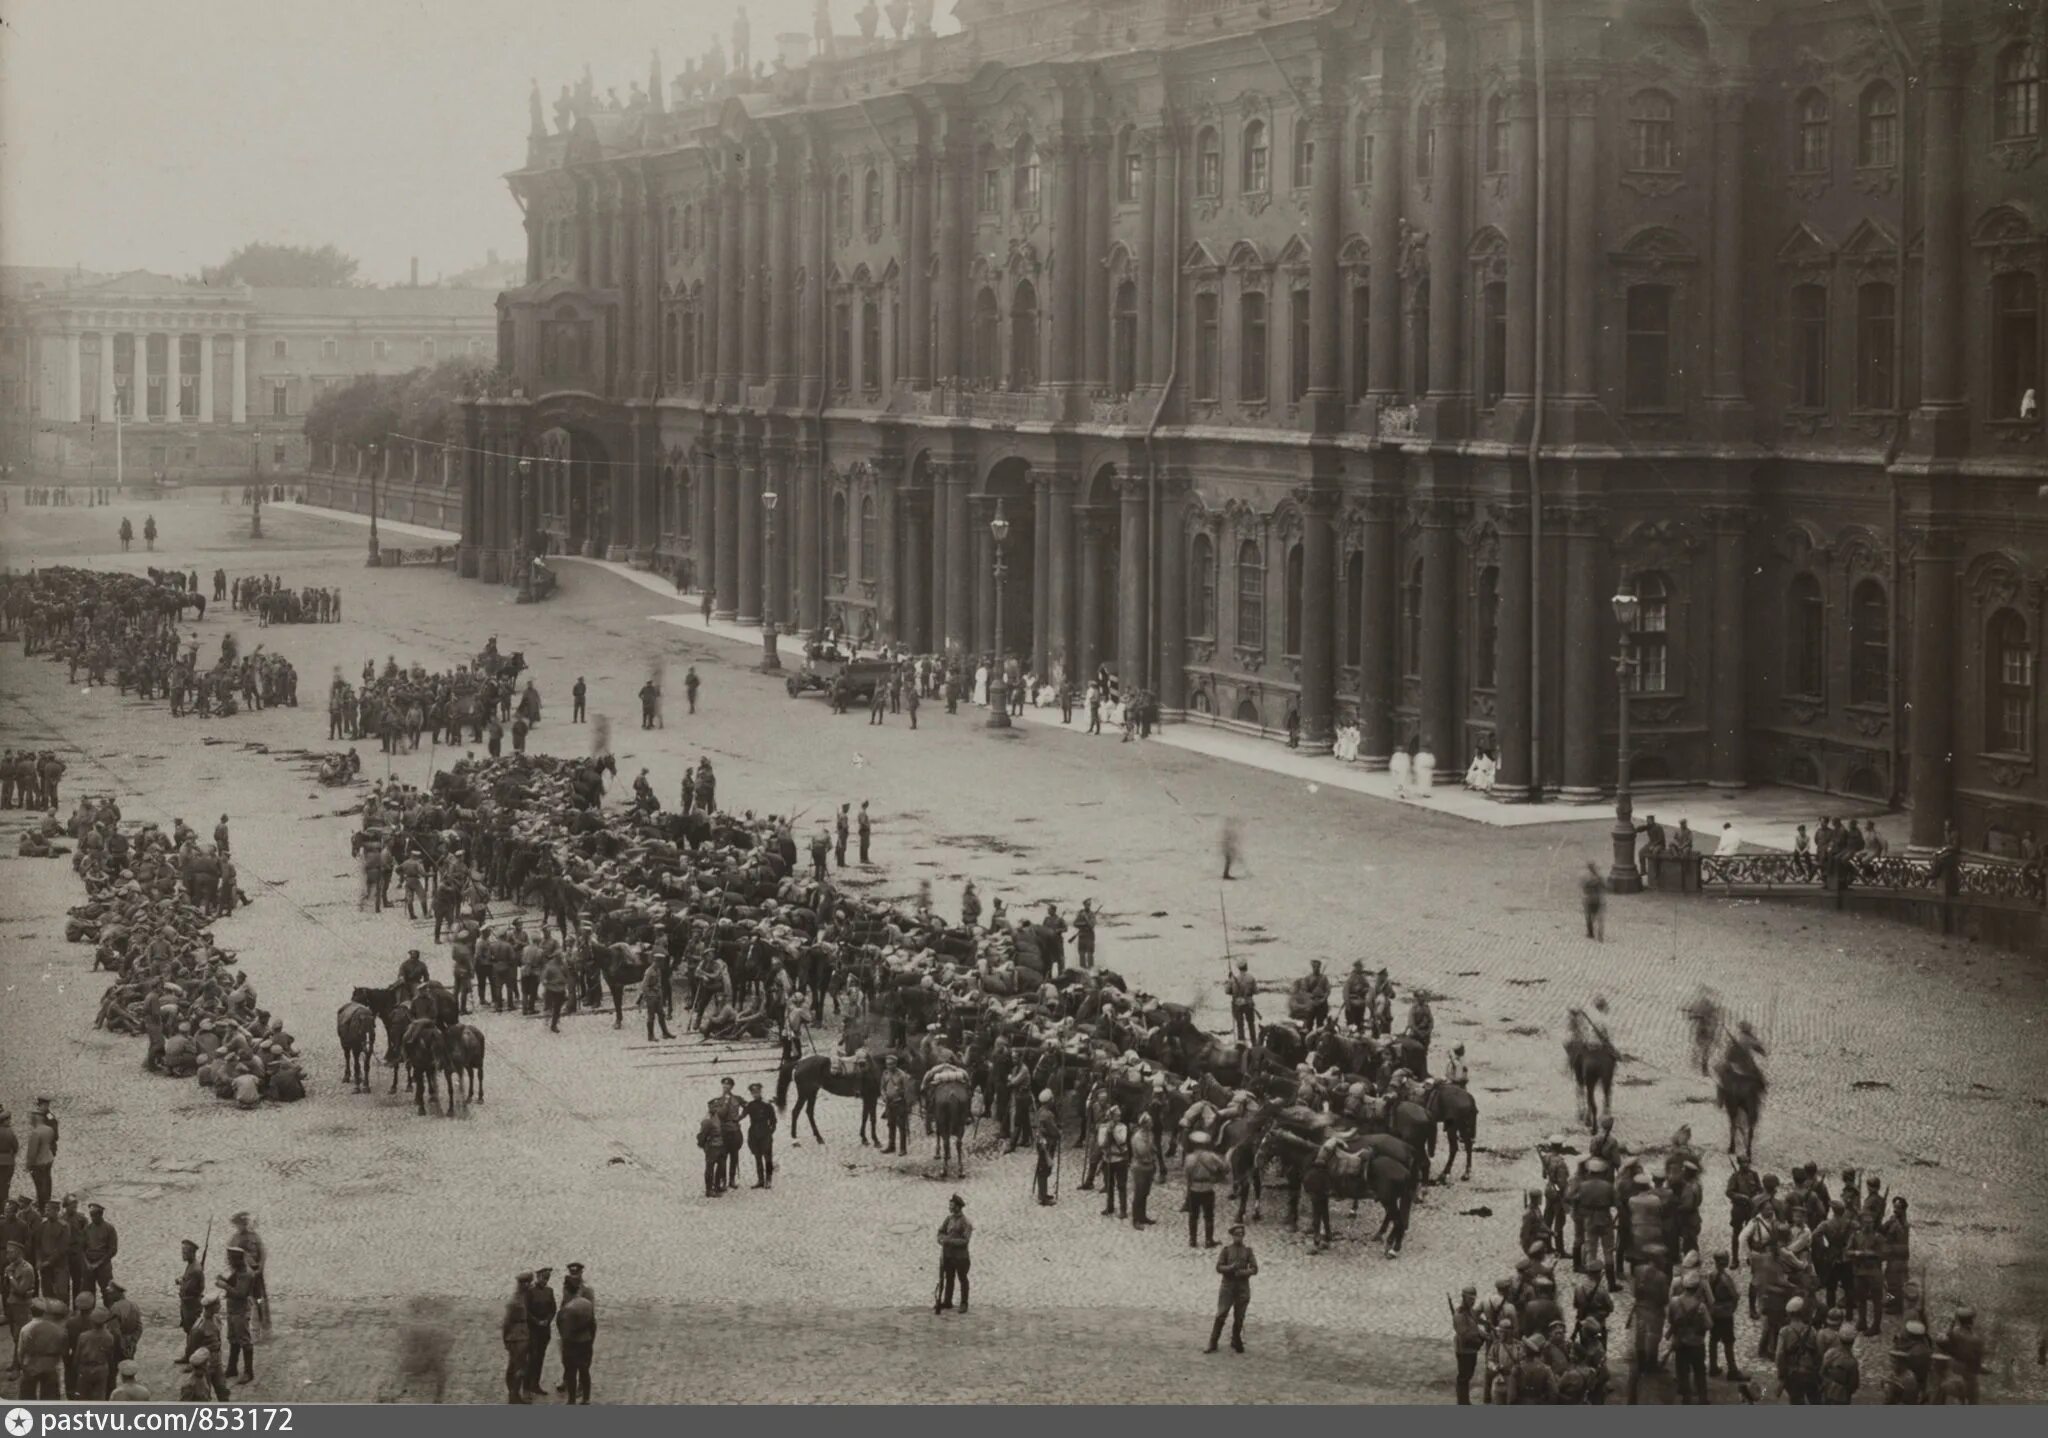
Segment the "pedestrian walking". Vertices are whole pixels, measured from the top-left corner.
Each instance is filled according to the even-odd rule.
[[[949,1213],[938,1228],[937,1240],[941,1250],[940,1276],[935,1294],[934,1315],[953,1308],[956,1285],[958,1293],[958,1311],[964,1315],[969,1310],[970,1276],[970,1246],[974,1226],[965,1214],[965,1199],[956,1193],[949,1200]]]
[[[693,665],[687,669],[684,682],[689,713],[694,715],[697,711],[698,695],[701,681]]]
[[[579,675],[576,680],[572,689],[572,723],[583,723],[586,719],[587,686],[584,677]]]
[[[1589,861],[1586,865],[1587,874],[1580,882],[1585,923],[1587,937],[1599,941],[1604,941],[1605,886],[1596,864]]]
[[[1243,1224],[1233,1224],[1229,1230],[1230,1241],[1219,1254],[1215,1269],[1221,1277],[1217,1306],[1206,1353],[1217,1353],[1226,1318],[1231,1322],[1231,1348],[1235,1353],[1244,1354],[1243,1331],[1246,1313],[1251,1297],[1251,1278],[1259,1272],[1256,1256],[1244,1240],[1246,1230]]]

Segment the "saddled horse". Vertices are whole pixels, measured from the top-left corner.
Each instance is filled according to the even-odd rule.
[[[1382,1208],[1383,1220],[1375,1236],[1387,1238],[1386,1257],[1397,1257],[1405,1238],[1414,1199],[1420,1155],[1386,1133],[1354,1133],[1342,1139],[1330,1165],[1331,1199],[1350,1199],[1354,1215],[1361,1198],[1372,1197]],[[1261,1139],[1263,1154],[1285,1164],[1290,1194],[1299,1193],[1304,1172],[1315,1159],[1319,1146],[1316,1140],[1274,1124]]]
[[[936,1136],[941,1178],[946,1176],[949,1163],[954,1166],[959,1177],[964,1178],[964,1141],[971,1110],[971,1080],[966,1077],[934,1076],[936,1080],[925,1091],[926,1110]]]
[[[353,1000],[340,1006],[337,1013],[337,1033],[345,1058],[345,1080],[353,1085],[353,1092],[368,1092],[370,1070],[375,1051],[377,1016],[367,1005]]]
[[[447,1069],[451,1105],[455,1094],[455,1084],[459,1074],[465,1081],[464,1101],[482,1102],[484,1098],[484,1066],[486,1046],[485,1036],[481,1030],[471,1025],[459,1023],[447,1032]]]
[[[1247,1201],[1254,1221],[1262,1219],[1263,1179],[1263,1154],[1260,1140],[1271,1119],[1273,1105],[1266,1105],[1253,1112],[1235,1115],[1220,1123],[1214,1137],[1216,1150],[1229,1162],[1233,1192],[1237,1202],[1235,1222],[1245,1222]]]
[[[352,1002],[364,1006],[383,1024],[386,1032],[386,1064],[392,1069],[392,1081],[389,1093],[396,1094],[399,1082],[399,1067],[404,1058],[404,1036],[414,1016],[402,990],[397,984],[383,987],[357,986],[352,992]]]
[[[1478,1113],[1477,1103],[1467,1089],[1439,1078],[1432,1082],[1425,1092],[1422,1107],[1437,1124],[1446,1139],[1446,1166],[1438,1181],[1447,1181],[1462,1145],[1465,1157],[1464,1178],[1469,1180]]]
[[[429,1018],[412,1018],[403,1035],[402,1048],[409,1073],[409,1083],[415,1097],[418,1115],[425,1116],[430,1096],[438,1110],[441,1106],[439,1083],[442,1076],[447,1074],[449,1090],[445,1113],[452,1118],[455,1111],[454,1079],[449,1067],[447,1035],[438,1023]]]
[[[807,1119],[816,1142],[825,1142],[816,1122],[815,1109],[820,1092],[861,1100],[859,1134],[862,1145],[881,1145],[878,1123],[880,1076],[878,1061],[866,1056],[849,1072],[834,1072],[833,1055],[811,1053],[786,1066],[798,1096],[790,1111],[791,1143],[800,1143],[797,1126],[799,1115]]]
[[[1755,1134],[1768,1085],[1754,1055],[1762,1050],[1732,1038],[1715,1069],[1717,1103],[1728,1117],[1729,1131],[1728,1153],[1736,1153],[1739,1133],[1742,1155],[1752,1157]]]
[[[1601,1037],[1575,1037],[1566,1040],[1565,1048],[1568,1066],[1578,1091],[1580,1118],[1591,1127],[1596,1127],[1600,1116],[1600,1098],[1605,1097],[1607,1113],[1612,1114],[1612,1088],[1618,1055],[1612,1043]]]

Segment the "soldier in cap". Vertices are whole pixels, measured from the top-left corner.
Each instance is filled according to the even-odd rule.
[[[515,1275],[515,1292],[508,1300],[501,1318],[501,1339],[507,1355],[505,1378],[508,1404],[524,1404],[529,1402],[529,1355],[531,1344],[528,1297],[535,1275],[529,1271]]]
[[[1050,1206],[1057,1202],[1050,1185],[1056,1168],[1062,1136],[1061,1126],[1054,1105],[1054,1092],[1048,1088],[1038,1094],[1038,1108],[1032,1122],[1037,1144],[1037,1161],[1034,1178],[1037,1200],[1041,1205]]]
[[[137,1364],[130,1358],[119,1363],[117,1380],[107,1396],[109,1402],[151,1402],[153,1397],[151,1390],[139,1380]]]
[[[179,1390],[179,1401],[203,1403],[215,1398],[225,1399],[225,1393],[217,1393],[212,1378],[213,1356],[209,1349],[202,1347],[188,1353],[182,1361],[186,1368]]]
[[[1860,1365],[1853,1349],[1858,1332],[1854,1326],[1845,1323],[1838,1332],[1836,1344],[1827,1351],[1821,1362],[1820,1380],[1821,1402],[1828,1405],[1843,1406],[1850,1404],[1860,1385]]]
[[[219,1358],[222,1342],[220,1322],[221,1297],[213,1293],[203,1299],[201,1316],[188,1332],[184,1361],[202,1369],[217,1399],[224,1401],[228,1398],[228,1387],[221,1372]]]
[[[880,1081],[880,1100],[889,1135],[884,1154],[908,1154],[909,1123],[913,1089],[909,1075],[903,1072],[897,1055],[892,1053],[884,1056],[884,1071]]]
[[[1477,1288],[1467,1284],[1462,1291],[1458,1305],[1452,1311],[1456,1365],[1456,1401],[1459,1406],[1469,1406],[1471,1402],[1471,1386],[1480,1355],[1486,1345],[1486,1329],[1475,1306]]]
[[[188,1335],[200,1319],[202,1300],[205,1294],[205,1275],[198,1261],[200,1250],[199,1244],[188,1239],[180,1242],[182,1267],[178,1283],[180,1306],[180,1326]]]
[[[1709,1312],[1700,1295],[1700,1279],[1696,1271],[1688,1271],[1682,1276],[1679,1293],[1668,1306],[1667,1320],[1680,1404],[1703,1404],[1707,1402],[1706,1360],[1711,1320]]]
[[[1785,1303],[1786,1321],[1777,1336],[1776,1353],[1779,1379],[1790,1403],[1800,1405],[1818,1403],[1820,1395],[1819,1385],[1821,1357],[1819,1336],[1807,1321],[1805,1298],[1795,1296]]]
[[[1739,1285],[1730,1267],[1730,1254],[1722,1252],[1715,1254],[1713,1271],[1705,1280],[1705,1298],[1711,1322],[1708,1352],[1708,1376],[1720,1376],[1720,1359],[1725,1353],[1727,1376],[1733,1382],[1745,1381],[1735,1358],[1735,1316],[1740,1303]]]
[[[1532,1335],[1522,1341],[1520,1359],[1507,1372],[1506,1402],[1512,1405],[1551,1405],[1555,1400],[1555,1376],[1544,1358],[1545,1338]]]
[[[528,1394],[535,1395],[544,1394],[543,1371],[557,1311],[556,1295],[551,1285],[552,1267],[542,1266],[534,1271],[526,1291],[528,1334],[525,1368],[525,1387]]]
[[[113,1224],[105,1220],[104,1206],[96,1201],[87,1205],[89,1219],[81,1234],[81,1249],[86,1279],[103,1294],[112,1282],[112,1262],[118,1251],[118,1234]]]
[[[36,1299],[37,1276],[34,1267],[26,1261],[26,1241],[18,1238],[9,1238],[5,1248],[4,1265],[0,1265],[0,1310],[4,1310],[10,1337],[8,1352],[9,1372],[16,1370],[16,1356],[14,1342],[31,1316]]]
[[[1256,998],[1256,982],[1249,972],[1248,960],[1239,959],[1233,972],[1226,981],[1236,1039],[1241,1042],[1257,1043],[1258,1038]]]
[[[1955,1405],[1966,1404],[1970,1401],[1964,1384],[1952,1370],[1952,1359],[1948,1353],[1937,1352],[1932,1355],[1931,1366],[1932,1378],[1924,1393],[1924,1402],[1936,1405]]]
[[[1975,1406],[1979,1401],[1979,1383],[1983,1366],[1984,1342],[1976,1330],[1974,1309],[1966,1305],[1957,1308],[1950,1326],[1937,1349],[1947,1354],[1952,1363],[1952,1376],[1961,1386],[1964,1402]]]
[[[253,1337],[251,1326],[254,1286],[254,1277],[247,1265],[245,1249],[232,1243],[226,1250],[229,1271],[215,1280],[225,1293],[229,1355],[224,1374],[245,1385],[253,1380]]]
[[[1911,1366],[1911,1353],[1902,1345],[1890,1350],[1891,1368],[1882,1385],[1883,1402],[1888,1406],[1921,1404],[1924,1400],[1922,1384]]]
[[[970,1286],[970,1248],[973,1226],[965,1214],[965,1199],[956,1193],[949,1200],[949,1212],[938,1228],[937,1238],[941,1251],[940,1273],[934,1301],[934,1314],[953,1308],[956,1282],[959,1298],[958,1310],[964,1315],[968,1310]]]
[[[1231,1349],[1238,1353],[1244,1353],[1243,1330],[1246,1313],[1251,1297],[1251,1280],[1259,1271],[1256,1257],[1244,1240],[1246,1229],[1242,1223],[1231,1224],[1228,1231],[1230,1240],[1219,1253],[1215,1269],[1220,1276],[1218,1303],[1206,1352],[1217,1353],[1226,1318],[1231,1322]]]

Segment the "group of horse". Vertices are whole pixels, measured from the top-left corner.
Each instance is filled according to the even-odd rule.
[[[454,991],[436,981],[422,984],[354,988],[351,1000],[337,1011],[337,1033],[345,1059],[345,1079],[356,1093],[368,1093],[379,1025],[386,1035],[386,1063],[392,1070],[391,1094],[397,1094],[402,1071],[422,1117],[431,1103],[440,1111],[442,1079],[446,1087],[446,1116],[455,1117],[457,1101],[483,1103],[486,1039],[481,1030],[462,1021]]]
[[[1693,1062],[1700,1073],[1715,1079],[1716,1101],[1728,1122],[1727,1153],[1753,1157],[1754,1140],[1769,1086],[1758,1059],[1766,1050],[1745,1021],[1731,1026],[1717,999],[1703,992],[1687,1010],[1692,1029]],[[1620,1055],[1607,1031],[1575,1008],[1565,1045],[1566,1065],[1578,1092],[1578,1116],[1588,1127],[1596,1127],[1602,1115],[1602,1099],[1609,1116],[1613,1112],[1612,1087]]]

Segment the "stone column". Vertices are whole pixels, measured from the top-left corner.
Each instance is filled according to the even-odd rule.
[[[716,563],[715,540],[715,509],[716,469],[714,457],[710,450],[700,447],[692,449],[690,494],[691,514],[691,548],[694,585],[701,592],[712,592]]]
[[[1602,696],[1614,662],[1609,627],[1605,622],[1611,590],[1605,580],[1598,512],[1589,506],[1565,512],[1563,688],[1563,770],[1560,797],[1569,802],[1594,802],[1610,787],[1611,777],[1604,768]]]
[[[719,294],[716,339],[715,392],[724,403],[736,402],[741,383],[742,366],[741,335],[745,320],[740,306],[741,280],[746,262],[741,246],[744,194],[736,174],[728,174],[721,186],[717,287]],[[730,575],[721,578],[721,604],[730,597],[724,587]]]
[[[1962,318],[1971,311],[1965,276],[1968,248],[1965,238],[1963,90],[1972,58],[1971,49],[1931,34],[1922,48],[1923,121],[1922,200],[1920,211],[1925,217],[1920,302],[1920,418],[1912,425],[1912,447],[1923,452],[1950,452],[1966,442],[1967,368],[1961,361]],[[1914,841],[1921,842],[1921,800],[1935,801],[1919,761],[1922,724],[1916,707],[1913,726],[1915,759],[1912,781],[1915,810]],[[1939,777],[1943,787],[1936,824],[1946,824],[1949,813],[1945,750]],[[1939,842],[1939,828],[1931,828],[1930,843]]]
[[[1467,392],[1462,340],[1467,318],[1464,300],[1465,249],[1469,239],[1465,219],[1465,187],[1463,177],[1468,126],[1465,100],[1447,94],[1437,105],[1432,187],[1433,201],[1428,249],[1430,280],[1428,396],[1440,406],[1455,408],[1460,397]],[[1437,750],[1440,766],[1444,754]]]
[[[1178,187],[1179,135],[1170,125],[1153,132],[1152,163],[1147,170],[1147,182],[1155,202],[1147,210],[1156,210],[1149,276],[1150,383],[1162,386],[1173,365],[1172,315],[1178,299],[1179,256],[1173,252],[1174,218],[1173,207]]]
[[[929,389],[932,380],[930,259],[931,255],[931,214],[932,158],[921,145],[899,176],[907,174],[910,186],[907,214],[909,229],[904,248],[908,259],[904,287],[908,308],[906,320],[908,352],[899,362],[899,369],[913,390]],[[913,626],[913,632],[922,632],[923,624],[921,617]]]
[[[81,334],[72,329],[64,335],[65,353],[64,390],[62,402],[62,414],[68,422],[79,422],[82,416]]]
[[[1092,390],[1107,387],[1109,376],[1110,301],[1107,268],[1114,197],[1111,190],[1110,137],[1097,133],[1086,142],[1082,155],[1086,178],[1084,244],[1078,258],[1084,269],[1082,289],[1084,347],[1082,377]]]
[[[771,247],[767,224],[768,192],[757,175],[750,172],[743,218],[742,253],[744,264],[744,314],[741,330],[743,384],[737,397],[742,404],[752,401],[747,387],[763,382],[768,372],[768,338],[764,325],[762,303],[763,285],[767,282]]]
[[[795,321],[800,329],[797,346],[800,362],[799,404],[807,408],[815,407],[824,392],[825,361],[822,330],[825,303],[824,264],[822,252],[824,171],[815,158],[806,161],[800,200],[801,212],[800,254],[794,266],[805,271],[805,283]]]
[[[994,619],[996,581],[994,574],[994,542],[987,526],[992,507],[986,499],[977,496],[971,501],[970,510],[976,582],[973,631],[977,656],[996,654],[1003,638],[996,633]]]
[[[641,380],[638,392],[659,397],[668,381],[664,373],[663,321],[665,314],[661,293],[666,256],[664,216],[658,195],[647,189],[642,196],[642,211],[638,247],[639,294],[636,308],[639,315],[639,351],[637,365]]]
[[[763,557],[761,447],[755,439],[747,438],[741,442],[739,451],[736,536],[738,575],[736,589],[736,621],[742,624],[759,625],[762,605],[762,561]]]
[[[1159,245],[1158,230],[1158,145],[1153,131],[1134,133],[1133,143],[1139,147],[1142,156],[1138,198],[1139,206],[1139,236],[1133,271],[1137,292],[1137,309],[1134,363],[1132,377],[1134,387],[1141,388],[1150,385],[1152,374],[1152,324],[1154,309],[1153,282]]]
[[[102,328],[99,332],[99,385],[98,416],[100,420],[110,422],[113,418],[116,401],[115,374],[113,351],[114,334]]]
[[[793,496],[789,493],[788,452],[785,445],[764,443],[760,448],[764,489],[777,493],[778,505],[772,512],[764,508],[762,513],[764,561],[762,624],[782,625],[786,618],[788,530],[794,518]]]
[[[1395,494],[1375,493],[1363,497],[1363,582],[1362,612],[1349,618],[1361,628],[1360,702],[1361,756],[1368,770],[1386,770],[1395,742],[1394,715],[1400,696],[1396,664],[1395,628],[1398,612],[1398,582],[1396,552],[1396,525],[1400,512],[1400,500]]]
[[[1053,646],[1050,622],[1051,590],[1051,474],[1035,471],[1030,477],[1033,505],[1033,583],[1031,596],[1032,610],[1032,646],[1027,665],[1031,672],[1042,677],[1046,675]]]
[[[1044,550],[1048,595],[1046,626],[1049,631],[1047,664],[1061,663],[1070,682],[1076,678],[1074,636],[1074,474],[1054,471],[1044,477],[1045,502],[1041,523],[1048,535]]]
[[[1923,531],[1914,555],[1910,685],[1910,844],[1917,850],[1939,848],[1953,817],[1956,614],[1956,534],[1939,528]]]
[[[899,487],[890,473],[879,473],[875,486],[878,553],[875,564],[877,620],[877,631],[884,642],[899,642],[903,635],[903,619],[897,600],[901,547],[899,543],[900,503]]]
[[[589,181],[576,185],[576,208],[574,222],[574,277],[579,288],[590,289],[594,282],[595,224],[593,198]]]
[[[231,422],[238,425],[247,423],[247,333],[237,333],[234,338],[233,362],[232,369]]]
[[[198,378],[198,418],[201,423],[213,423],[215,419],[214,404],[215,379],[214,374],[214,360],[215,338],[210,332],[201,336],[199,373]]]
[[[1159,568],[1156,590],[1159,607],[1157,631],[1158,650],[1154,666],[1154,687],[1160,710],[1178,716],[1186,709],[1186,569],[1187,537],[1185,528],[1187,481],[1181,474],[1162,473],[1158,477],[1158,531],[1154,537]]]
[[[970,573],[971,538],[969,503],[972,475],[971,465],[958,461],[947,462],[944,470],[947,505],[945,559],[946,606],[945,636],[948,654],[958,657],[966,656],[973,643]]]
[[[1079,380],[1083,369],[1082,342],[1087,263],[1083,194],[1086,168],[1083,146],[1074,135],[1065,135],[1056,144],[1052,199],[1055,205],[1052,322],[1046,377],[1051,384],[1069,384]]]
[[[542,277],[542,256],[540,240],[540,218],[529,209],[526,213],[523,221],[527,239],[528,249],[526,259],[526,284],[536,284]]]
[[[1499,767],[1493,798],[1505,802],[1522,802],[1530,798],[1539,776],[1532,771],[1530,748],[1532,729],[1531,659],[1533,635],[1529,605],[1530,569],[1530,516],[1526,504],[1497,506],[1495,513],[1499,530],[1499,564],[1495,662],[1496,735]]]
[[[1534,394],[1535,309],[1538,284],[1535,238],[1537,200],[1535,95],[1532,86],[1516,83],[1506,93],[1509,121],[1509,208],[1507,230],[1507,298],[1504,396],[1525,409]]]
[[[181,393],[182,375],[181,332],[173,327],[167,334],[167,348],[165,390],[166,395],[165,418],[167,422],[177,423],[182,421]]]
[[[1119,620],[1118,651],[1119,671],[1126,686],[1142,686],[1146,680],[1146,650],[1149,634],[1148,582],[1150,549],[1146,483],[1141,476],[1127,476],[1118,481],[1121,498],[1121,546],[1119,570]]]
[[[1755,321],[1745,312],[1743,245],[1745,233],[1743,200],[1745,173],[1751,159],[1746,144],[1744,119],[1750,88],[1749,81],[1730,77],[1712,94],[1714,125],[1711,292],[1713,341],[1709,377],[1709,397],[1719,405],[1744,405],[1743,349],[1746,327]]]
[[[1563,394],[1569,401],[1590,402],[1597,398],[1596,355],[1600,331],[1597,158],[1599,87],[1591,81],[1572,84],[1569,90],[1566,142],[1566,196],[1562,217],[1564,224],[1564,359]]]
[[[1300,669],[1301,748],[1311,753],[1329,752],[1334,738],[1335,676],[1335,649],[1333,616],[1339,604],[1333,520],[1338,495],[1332,490],[1296,490],[1302,513],[1303,568]]]
[[[1710,783],[1716,788],[1735,789],[1745,787],[1746,685],[1744,646],[1747,509],[1733,505],[1710,507],[1704,512],[1714,539],[1714,590],[1712,644],[1713,682],[1710,692]]]
[[[930,557],[929,508],[926,492],[906,488],[900,493],[899,502],[903,527],[903,539],[899,549],[901,560],[901,600],[899,637],[912,654],[930,653],[929,645],[931,606],[926,581],[926,571]]]
[[[930,460],[927,465],[928,489],[927,529],[930,548],[928,583],[929,618],[927,642],[931,653],[944,653],[947,649],[947,622],[948,584],[947,551],[949,528],[948,496],[944,464]]]
[[[823,561],[822,509],[824,499],[817,452],[813,446],[805,445],[798,448],[796,459],[798,473],[791,488],[799,497],[796,522],[798,529],[797,561],[798,623],[806,634],[815,632],[823,623],[822,584]]]
[[[792,343],[792,303],[796,270],[792,191],[797,183],[794,166],[785,164],[770,192],[769,246],[771,255],[768,274],[770,303],[768,349],[768,371],[777,404],[791,403],[797,376]]]
[[[1093,676],[1100,662],[1100,640],[1102,628],[1104,571],[1106,567],[1105,545],[1107,526],[1115,521],[1097,508],[1079,512],[1081,536],[1081,610],[1079,648],[1079,681],[1084,686]]]
[[[1402,305],[1400,238],[1400,209],[1405,160],[1400,147],[1402,97],[1382,92],[1368,113],[1367,124],[1374,141],[1372,182],[1368,194],[1369,289],[1371,310],[1367,390],[1375,404],[1399,402],[1404,398],[1401,385]],[[1390,755],[1391,736],[1384,747],[1375,747],[1365,737],[1373,732],[1368,722],[1362,730],[1362,745],[1369,768]]]
[[[1343,408],[1339,335],[1344,304],[1339,289],[1338,252],[1340,245],[1341,172],[1344,128],[1342,110],[1334,104],[1322,104],[1309,116],[1313,146],[1310,209],[1310,296],[1309,375],[1306,395],[1309,427],[1321,432],[1341,428]],[[1313,731],[1308,706],[1303,704],[1304,737],[1318,744],[1327,739],[1327,731]]]
[[[722,434],[717,441],[713,503],[715,599],[714,618],[733,620],[738,615],[740,572],[740,528],[739,511],[741,496],[740,471],[737,438]]]
[[[1462,707],[1459,701],[1459,637],[1456,597],[1459,588],[1456,502],[1432,499],[1423,506],[1422,548],[1424,564],[1422,602],[1421,727],[1423,746],[1434,752],[1437,774],[1447,779],[1459,777],[1459,757],[1461,749]]]
[[[952,134],[950,125],[942,162],[946,167],[946,180],[938,199],[938,288],[935,303],[937,319],[933,362],[935,380],[959,379],[964,370],[959,351],[961,299],[965,270],[963,215],[970,198],[967,193],[972,159],[971,139]],[[952,631],[950,613],[946,634],[949,647],[958,636]]]

